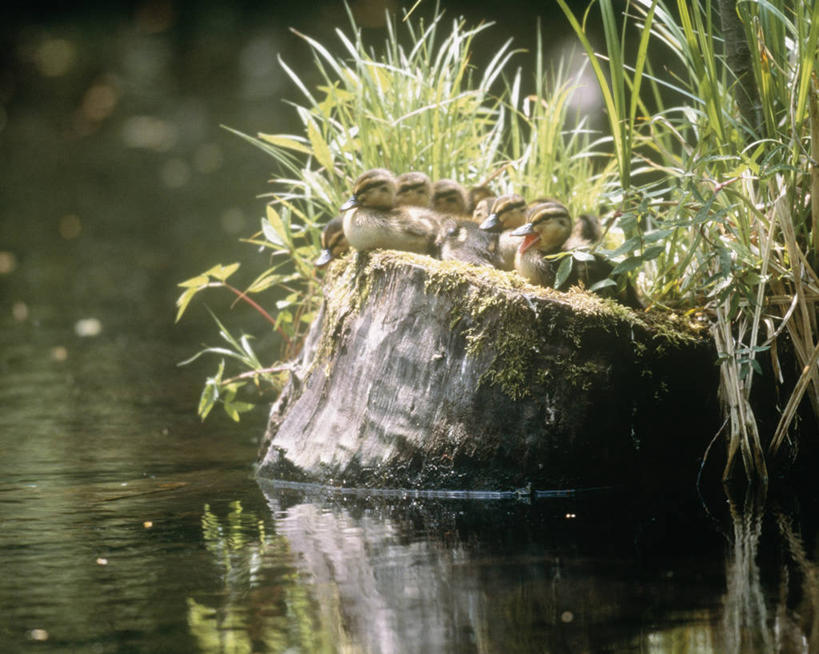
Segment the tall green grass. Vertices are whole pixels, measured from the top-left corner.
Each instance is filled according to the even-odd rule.
[[[819,380],[816,309],[819,292],[815,267],[818,251],[816,211],[811,146],[819,135],[809,119],[817,94],[815,80],[819,3],[793,3],[782,0],[745,0],[736,6],[750,49],[758,119],[743,117],[734,98],[738,81],[725,62],[725,46],[715,21],[716,5],[709,0],[665,2],[661,0],[630,0],[621,16],[616,15],[611,0],[599,0],[600,13],[605,29],[606,53],[597,57],[610,63],[606,76],[600,63],[594,67],[607,104],[622,189],[621,224],[629,237],[621,252],[641,270],[642,289],[654,303],[701,312],[708,318],[720,358],[722,395],[726,414],[728,457],[724,477],[733,477],[739,460],[747,478],[766,480],[769,460],[786,439],[799,403],[805,393],[819,417]],[[749,397],[755,376],[762,372],[761,357],[770,356],[774,373],[781,376],[775,345],[785,331],[791,336],[801,374],[774,434],[760,434]],[[558,0],[590,55],[594,57],[582,23]],[[641,32],[636,58],[627,62],[628,33]],[[670,65],[652,67],[648,52]]]

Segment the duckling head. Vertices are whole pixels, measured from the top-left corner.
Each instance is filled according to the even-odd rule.
[[[432,199],[431,197],[432,208],[437,212],[450,215],[459,215],[466,214],[468,201],[466,192],[462,185],[455,181],[450,179],[442,179],[435,182],[432,188]]]
[[[508,194],[496,198],[492,204],[488,215],[484,221],[480,224],[480,229],[491,232],[500,232],[522,226],[526,221],[526,213],[527,207],[525,199],[518,194]]]
[[[396,206],[409,206],[430,207],[432,192],[432,185],[428,176],[424,173],[417,171],[411,171],[400,175],[395,179],[397,189],[395,201]]]
[[[491,212],[492,206],[495,200],[495,196],[490,196],[481,199],[476,205],[472,213],[472,220],[480,225],[481,223],[485,221]]]
[[[343,221],[340,216],[331,219],[321,232],[321,243],[322,249],[320,255],[313,264],[317,267],[322,267],[328,264],[331,260],[340,256],[349,249],[349,244],[343,232]]]
[[[479,203],[486,199],[495,197],[494,193],[486,185],[477,185],[469,188],[467,195],[468,202],[466,212],[474,215],[474,213]]]
[[[391,210],[395,204],[396,187],[394,175],[389,170],[377,168],[369,170],[361,174],[354,183],[352,196],[340,207],[340,211],[346,211],[358,206],[381,210]]]
[[[529,222],[514,230],[511,235],[524,237],[519,247],[519,253],[523,254],[530,248],[534,246],[543,253],[553,252],[559,249],[571,234],[572,226],[572,219],[566,207],[561,203],[554,201],[547,201],[532,206],[529,210],[528,216]]]

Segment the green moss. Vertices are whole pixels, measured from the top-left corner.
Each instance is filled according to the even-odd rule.
[[[663,349],[697,341],[701,332],[687,320],[673,314],[637,312],[612,300],[604,299],[581,289],[571,289],[566,292],[530,285],[515,273],[453,261],[439,261],[426,256],[396,251],[376,251],[364,255],[353,253],[331,265],[325,284],[325,321],[316,361],[331,361],[339,338],[370,297],[378,273],[389,274],[394,271],[406,275],[406,265],[424,270],[426,292],[446,296],[450,303],[449,325],[452,330],[461,329],[466,342],[466,352],[470,357],[492,356],[479,382],[498,387],[513,399],[526,398],[533,386],[549,382],[555,370],[559,371],[561,383],[587,390],[590,379],[599,378],[599,365],[584,361],[580,355],[586,332],[590,329],[629,334],[638,365],[661,353]],[[556,357],[553,368],[544,369],[536,364],[543,361],[540,345],[553,337],[572,344],[564,356]],[[545,310],[550,304],[556,307],[555,311]]]

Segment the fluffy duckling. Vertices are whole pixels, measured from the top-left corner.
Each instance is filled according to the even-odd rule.
[[[486,220],[491,212],[492,206],[497,197],[493,195],[482,198],[475,206],[472,213],[472,220],[480,225]]]
[[[469,220],[455,220],[451,218],[446,218],[443,223],[442,234],[439,245],[439,255],[442,260],[457,260],[477,265],[496,265],[497,255],[497,235],[481,230],[476,222]]]
[[[479,204],[483,201],[489,198],[494,198],[495,194],[485,185],[477,185],[472,187],[468,190],[467,197],[467,204],[466,209],[467,213],[472,214],[474,220],[474,214]]]
[[[566,207],[557,201],[547,201],[536,204],[530,208],[528,216],[529,222],[511,232],[511,236],[523,237],[515,256],[515,268],[521,276],[531,283],[544,286],[554,286],[556,267],[543,256],[558,252],[570,236],[572,229],[572,219]]]
[[[395,207],[396,185],[394,175],[386,169],[371,169],[360,175],[355,181],[352,197],[339,208],[344,214],[343,231],[349,244],[357,250],[366,251],[378,248],[385,248],[430,254],[434,252],[441,226],[439,217],[431,210],[409,206]]]
[[[530,207],[528,223],[512,233],[524,237],[515,258],[515,269],[529,282],[544,286],[553,286],[559,262],[546,259],[544,255],[570,250],[592,243],[599,236],[594,218],[584,217],[582,227],[573,229],[572,220],[565,206],[555,201],[548,201]],[[596,254],[589,259],[581,261],[576,259],[572,262],[572,270],[564,284],[566,288],[580,284],[587,288],[609,277],[614,267]],[[601,295],[614,298],[631,307],[638,308],[642,305],[633,287],[629,283],[621,293],[613,287],[606,287],[600,291]]]
[[[432,190],[432,185],[429,177],[424,173],[416,171],[411,171],[399,175],[396,179],[396,206],[413,206],[429,208],[431,204]]]
[[[477,197],[480,210],[474,206],[470,218],[462,219],[445,218],[440,245],[440,256],[442,260],[454,259],[477,265],[497,265],[498,249],[498,235],[480,229],[478,223],[488,216],[493,198],[487,195],[490,191],[485,187],[473,187],[467,196],[462,195],[460,185],[450,180],[440,180],[439,190],[443,187],[444,192],[443,197],[456,198],[447,208],[456,211],[461,211],[461,197],[467,197],[468,205],[474,204]],[[464,210],[469,211],[469,205]]]
[[[513,235],[514,230],[525,224],[527,219],[527,204],[523,197],[517,194],[501,195],[493,201],[488,215],[480,224],[480,229],[492,233],[498,234],[498,244],[495,264],[499,269],[509,271],[515,269],[515,255],[524,237]]]
[[[602,238],[602,227],[598,217],[590,214],[581,214],[574,224],[571,235],[563,247],[563,249],[569,250],[581,247],[594,245]]]
[[[432,191],[431,205],[434,210],[442,214],[457,217],[466,217],[471,216],[471,212],[467,213],[468,198],[466,191],[462,185],[455,181],[450,179],[440,179],[433,184]]]
[[[322,267],[328,264],[332,259],[337,258],[349,250],[349,244],[343,232],[343,220],[341,216],[337,216],[328,222],[321,233],[321,253],[314,263],[315,267]]]

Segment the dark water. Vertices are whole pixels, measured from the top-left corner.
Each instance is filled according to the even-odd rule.
[[[176,366],[205,343],[217,345],[215,331],[201,303],[177,326],[173,326],[175,284],[218,262],[243,261],[245,282],[265,263],[237,240],[257,225],[269,161],[219,128],[220,122],[248,131],[288,131],[288,117],[276,117],[284,83],[269,57],[292,46],[282,24],[261,10],[208,4],[194,14],[188,6],[150,3],[94,13],[37,17],[21,8],[4,27],[0,92],[0,635],[0,652],[94,653],[531,652],[750,653],[819,651],[819,593],[816,563],[817,506],[806,498],[731,504],[717,493],[704,509],[694,497],[658,493],[646,500],[606,492],[592,497],[523,501],[342,493],[256,483],[251,468],[265,416],[262,410],[236,424],[217,412],[203,424],[194,414],[202,380],[215,361]],[[208,301],[239,330],[264,332],[258,318],[217,296]],[[275,352],[275,343],[261,340],[258,351]]]

